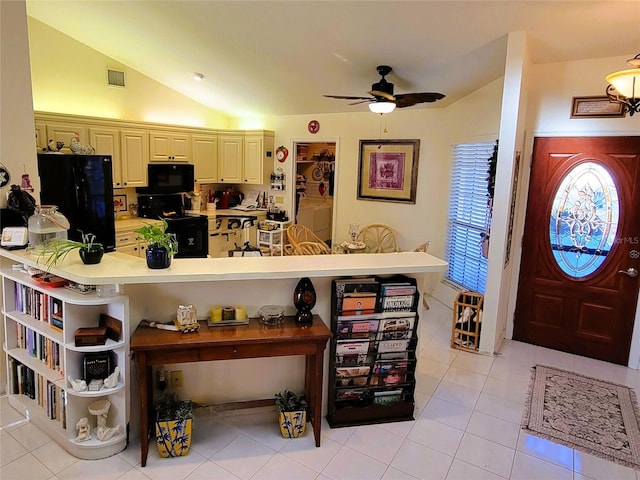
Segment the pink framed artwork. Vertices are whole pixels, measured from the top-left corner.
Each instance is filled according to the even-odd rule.
[[[358,181],[358,199],[406,203],[416,204],[416,195],[420,139],[411,140],[360,140],[360,147]]]

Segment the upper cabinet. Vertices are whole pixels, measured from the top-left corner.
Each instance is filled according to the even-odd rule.
[[[78,139],[81,145],[89,144],[88,130],[86,126],[70,123],[62,123],[58,124],[54,123],[46,123],[46,136],[45,147],[50,140],[59,141],[64,142],[64,146],[60,151],[67,153],[71,153],[70,147],[72,141],[78,133]]]
[[[144,131],[132,130],[121,130],[120,133],[122,160],[122,187],[135,187],[147,185],[147,168],[149,156],[149,140],[148,133]]]
[[[189,162],[191,158],[191,142],[190,135],[174,132],[150,132],[150,161],[155,162]]]
[[[243,162],[244,156],[243,152],[244,144],[244,137],[242,134],[229,132],[220,132],[218,136],[218,181],[222,183],[243,183]]]
[[[95,149],[96,154],[112,155],[113,185],[114,188],[123,188],[122,177],[122,165],[120,153],[120,145],[119,130],[114,128],[98,127],[89,127],[89,142]]]
[[[206,183],[218,183],[218,139],[217,135],[191,135],[192,147],[192,156],[195,173],[195,181],[201,184]]]
[[[218,182],[226,183],[264,184],[269,182],[269,176],[273,169],[273,156],[274,136],[273,132],[261,131],[247,131],[243,135],[236,132],[220,132],[218,138]]]
[[[270,175],[273,169],[274,134],[271,132],[260,131],[258,132],[246,132],[244,142],[244,183],[253,184],[266,184],[270,183]]]

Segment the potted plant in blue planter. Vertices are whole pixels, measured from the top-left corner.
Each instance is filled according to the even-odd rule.
[[[149,223],[145,224],[136,230],[137,236],[137,240],[142,240],[148,243],[146,255],[147,266],[152,269],[161,269],[170,267],[172,257],[178,252],[178,244],[174,233],[166,233],[167,223],[163,218],[161,225]]]

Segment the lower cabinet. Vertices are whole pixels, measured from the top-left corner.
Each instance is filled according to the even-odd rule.
[[[332,334],[330,356],[327,421],[331,427],[336,427],[413,420],[415,383],[418,317],[417,310],[419,295],[415,279],[405,276],[381,277],[372,277],[336,279],[332,281]]]
[[[122,253],[144,258],[146,253],[147,242],[142,242],[137,240],[137,235],[134,231],[146,223],[156,223],[161,224],[161,221],[141,218],[132,218],[134,219],[120,220],[116,221],[116,251]]]
[[[4,338],[7,368],[7,394],[9,403],[71,454],[81,459],[96,459],[108,457],[123,450],[127,444],[129,401],[129,301],[127,296],[117,294],[110,297],[100,297],[94,292],[83,293],[66,288],[46,286],[26,272],[14,269],[8,260],[2,259],[2,279]]]

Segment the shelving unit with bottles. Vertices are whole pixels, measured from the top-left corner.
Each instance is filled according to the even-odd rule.
[[[332,334],[330,356],[327,421],[332,428],[346,426],[413,420],[416,362],[419,292],[415,279],[402,275],[384,278],[374,277],[336,279],[332,281]]]
[[[129,347],[129,301],[126,295],[99,298],[95,292],[84,294],[61,287],[55,288],[41,283],[22,270],[15,270],[9,261],[3,258],[1,267],[3,296],[4,345],[7,362],[7,394],[9,403],[54,439],[71,454],[82,459],[94,459],[105,458],[121,451],[126,447],[129,415],[128,395]],[[100,354],[109,359],[111,372],[117,365],[120,371],[116,386],[110,388],[104,387],[95,391],[75,391],[71,382],[85,379],[85,361]],[[102,314],[121,326],[119,340],[108,338],[104,345],[76,346],[75,335],[77,328],[98,327]],[[118,430],[107,439],[99,440],[94,432],[98,419],[89,412],[89,405],[98,400],[109,400],[110,406],[107,417],[107,427]],[[91,438],[77,442],[76,423],[86,416],[92,431]]]

